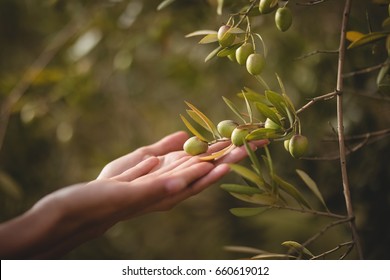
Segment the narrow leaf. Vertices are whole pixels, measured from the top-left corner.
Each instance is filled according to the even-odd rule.
[[[292,249],[296,252],[300,254],[305,254],[305,255],[310,257],[314,257],[314,256],[307,248],[303,246],[299,243],[295,241],[286,241],[281,244],[281,245]]]
[[[215,160],[220,158],[231,152],[235,147],[235,146],[231,144],[223,149],[208,156],[200,157],[200,160],[207,161]]]
[[[291,184],[285,181],[281,178],[278,176],[274,174],[273,179],[280,187],[280,188],[296,200],[299,204],[304,206],[308,208],[309,209],[311,209],[310,205],[308,203],[304,198],[300,192]]]
[[[249,118],[249,122],[252,123],[253,123],[253,113],[249,102],[244,92],[242,92],[243,96],[245,100],[247,110]]]
[[[271,105],[271,103],[266,99],[265,95],[258,93],[255,91],[247,87],[244,87],[245,94],[248,100],[252,102],[259,102],[267,105]],[[241,92],[237,94],[239,97],[243,98],[243,93]]]
[[[279,118],[277,114],[270,108],[266,105],[262,103],[256,102],[255,105],[258,111],[265,117],[270,119],[275,123],[281,126],[282,126],[282,123]]]
[[[238,27],[232,27],[229,29],[229,33],[236,34],[242,34],[246,33],[244,30]]]
[[[286,94],[285,88],[283,83],[279,75],[276,73],[277,81],[278,79],[279,86],[281,90],[282,94]]]
[[[229,100],[229,99],[223,96],[222,95],[223,100],[236,116],[237,116],[245,123],[246,121],[242,116],[238,109],[233,102]]]
[[[270,128],[261,128],[254,130],[249,134],[247,135],[245,139],[249,141],[267,139],[272,139],[279,138],[283,137],[284,134],[282,133],[281,135],[280,130],[278,130]]]
[[[174,2],[176,1],[174,0],[165,0],[163,1],[158,5],[157,10],[161,10]]]
[[[188,110],[190,109],[186,110],[187,113],[191,118],[192,119],[198,124],[208,131],[211,132],[210,129],[203,120],[204,119],[200,118],[198,114],[192,110]]]
[[[203,36],[211,34],[217,34],[217,31],[213,30],[200,30],[193,32],[186,35],[185,36],[186,38],[190,37],[199,36]]]
[[[223,248],[227,251],[242,253],[255,254],[260,254],[269,253],[269,252],[259,249],[251,247],[245,246],[226,246]]]
[[[232,214],[238,217],[248,217],[258,215],[262,213],[268,209],[264,209],[264,207],[247,207],[245,208],[233,208],[229,210]]]
[[[260,254],[252,257],[251,259],[284,259],[291,258],[296,259],[296,257],[286,254],[268,253],[270,254]]]
[[[295,170],[308,187],[321,202],[326,209],[328,210],[328,209],[321,193],[316,183],[315,182],[308,174],[301,170],[297,169]]]
[[[222,184],[220,187],[224,190],[230,193],[244,194],[247,195],[259,194],[263,192],[259,189],[255,187],[245,186],[247,185],[231,184]]]
[[[213,43],[218,41],[218,38],[216,33],[212,33],[214,34],[209,34],[202,38],[198,43],[200,44],[204,44]]]
[[[234,193],[230,193],[232,196],[240,200],[251,203],[261,205],[267,206],[278,205],[279,201],[280,200],[276,197],[269,194],[261,194],[247,195]]]
[[[229,55],[234,53],[236,50],[241,44],[240,42],[239,44],[235,44],[228,47],[226,47],[219,51],[217,54],[218,57],[225,57]]]
[[[363,36],[364,38],[364,34],[360,32],[356,31],[348,31],[346,34],[346,39],[351,42],[357,41],[358,40],[362,38]]]
[[[180,115],[181,118],[183,122],[193,135],[197,136],[199,139],[204,141],[208,142],[208,141],[201,133],[196,130],[186,118],[182,115]]]
[[[218,15],[222,15],[223,6],[224,4],[224,0],[218,0],[217,13]]]
[[[229,164],[230,169],[239,175],[254,183],[259,187],[263,185],[263,181],[261,177],[257,174],[251,170],[243,166],[236,164]]]
[[[208,129],[213,135],[214,139],[218,138],[215,136],[219,134],[216,127],[212,121],[204,114],[198,109],[195,106],[188,102],[185,102],[187,105],[189,107],[198,115],[200,119],[202,119],[204,123]]]
[[[255,153],[250,147],[247,141],[244,141],[244,145],[248,155],[253,165],[253,168],[259,176],[264,183],[264,181],[263,176],[262,176],[260,163]]]
[[[350,49],[368,44],[372,43],[378,40],[385,38],[390,33],[388,32],[374,32],[366,34],[365,35],[358,39],[352,42],[348,47],[348,49]]]
[[[222,48],[223,47],[219,46],[218,47],[209,53],[205,59],[205,62],[207,62],[216,56],[217,54]]]
[[[282,96],[279,94],[270,90],[266,90],[265,93],[266,98],[269,100],[269,101],[275,108],[279,113],[282,116],[287,118],[288,116],[288,115],[285,109],[285,102]]]

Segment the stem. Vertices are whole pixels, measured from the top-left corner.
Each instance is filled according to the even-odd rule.
[[[337,81],[336,87],[337,97],[337,112],[338,134],[340,159],[340,163],[343,187],[344,196],[347,210],[348,217],[352,219],[349,222],[351,228],[353,241],[356,245],[357,250],[359,258],[363,260],[363,254],[355,222],[350,191],[350,185],[349,187],[347,168],[346,155],[346,151],[344,137],[343,110],[343,72],[345,60],[345,56],[346,32],[352,0],[346,0],[344,8],[343,15],[341,30],[339,50],[338,64]]]

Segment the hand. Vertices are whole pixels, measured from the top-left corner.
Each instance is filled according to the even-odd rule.
[[[198,156],[193,157],[186,154],[182,149],[183,144],[188,137],[185,132],[178,132],[164,138],[156,143],[139,149],[108,164],[102,171],[97,179],[85,184],[80,184],[64,188],[49,195],[40,200],[33,208],[24,215],[0,227],[0,239],[7,240],[3,247],[3,255],[9,255],[27,257],[47,258],[60,255],[72,249],[78,245],[103,233],[117,222],[139,215],[154,211],[167,210],[186,198],[198,193],[219,179],[229,171],[229,167],[225,163],[236,162],[242,159],[247,155],[244,147],[236,148],[227,155],[219,160],[212,162],[201,161]],[[209,153],[221,149],[227,143],[219,143],[209,147]],[[250,144],[252,148],[263,145],[268,141],[259,141]],[[29,235],[20,230],[27,228],[30,226]]]

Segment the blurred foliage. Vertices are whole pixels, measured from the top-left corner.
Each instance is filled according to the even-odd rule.
[[[226,59],[214,59],[204,64],[204,59],[211,50],[208,46],[197,46],[197,39],[183,37],[194,30],[211,28],[216,29],[227,20],[226,15],[217,16],[217,1],[179,0],[159,11],[155,10],[161,1],[123,0],[74,1],[52,0],[35,1],[17,0],[1,0],[0,5],[0,93],[1,107],[17,88],[21,94],[11,109],[8,123],[0,122],[5,134],[0,153],[0,220],[5,221],[25,211],[44,195],[66,185],[95,178],[106,163],[140,146],[152,143],[171,132],[185,128],[179,117],[185,110],[185,100],[194,104],[214,120],[234,118],[223,102],[222,95],[236,101],[236,94],[245,86],[258,90],[259,84],[242,68]],[[227,245],[244,245],[275,251],[286,252],[281,243],[286,240],[304,241],[330,221],[326,218],[274,210],[249,218],[236,218],[227,209],[243,205],[219,188],[213,187],[166,213],[156,213],[117,224],[102,237],[87,243],[64,257],[71,259],[221,259],[244,257],[222,249]],[[318,5],[304,6],[290,4],[295,19],[291,29],[284,33],[277,31],[271,16],[259,18],[253,27],[262,35],[269,50],[264,76],[273,88],[277,86],[275,71],[282,78],[288,94],[297,108],[305,104],[308,99],[334,90],[338,56],[331,54],[317,54],[301,59],[295,59],[316,50],[336,50],[338,43],[343,1],[330,0]],[[390,189],[389,140],[385,137],[371,138],[359,149],[348,156],[348,164],[353,200],[366,258],[387,260],[390,256],[390,226],[386,218],[390,211]],[[304,133],[311,142],[308,157],[327,160],[294,160],[285,152],[282,143],[275,143],[270,147],[276,171],[298,185],[303,183],[294,171],[298,168],[304,170],[316,181],[330,209],[337,213],[345,213],[338,161],[331,158],[338,153],[334,130],[336,125],[335,100],[318,103],[300,115]],[[345,108],[345,127],[347,135],[360,135],[389,128],[390,114],[388,93],[378,91],[375,84],[377,71],[346,77]],[[387,17],[387,7],[364,1],[354,1],[349,29],[368,33],[367,13],[371,30],[379,30],[383,19]],[[372,45],[348,50],[346,72],[354,71],[383,63],[388,56],[383,39]],[[351,238],[347,228],[342,226],[330,230],[320,241],[309,248],[314,254],[333,248],[336,239],[342,242]],[[231,174],[223,182],[243,182],[236,175]],[[27,87],[18,88],[21,83]]]

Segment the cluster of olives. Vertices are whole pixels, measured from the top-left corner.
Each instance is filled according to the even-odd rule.
[[[287,7],[286,6],[280,7],[278,5],[278,0],[260,0],[259,5],[259,12],[262,14],[268,14],[274,12],[276,9],[275,18],[275,22],[276,26],[280,31],[284,32],[288,30],[292,24],[292,15],[291,10]]]
[[[232,143],[236,146],[241,146],[244,144],[245,138],[250,132],[248,125],[240,125],[232,120],[224,120],[218,123],[217,128],[218,132],[222,138],[220,139],[228,140],[230,139]],[[191,155],[196,155],[206,153],[208,149],[208,142],[202,140],[196,136],[193,136],[184,143],[183,148],[185,152]]]
[[[241,65],[246,65],[247,71],[252,75],[260,75],[265,65],[265,60],[264,55],[259,53],[255,53],[254,48],[252,43],[245,41],[234,51],[227,55],[229,59],[236,62]],[[221,47],[227,48],[233,45],[236,38],[235,34],[231,32],[231,26],[227,25],[222,25],[219,29],[217,35],[218,41]]]

